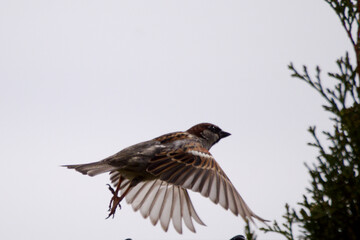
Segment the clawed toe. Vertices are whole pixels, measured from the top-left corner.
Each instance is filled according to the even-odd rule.
[[[107,218],[105,219],[108,219],[111,215],[114,218],[117,206],[118,208],[118,205],[121,210],[121,206],[120,204],[121,198],[120,198],[115,195],[114,195],[111,200],[109,206],[109,210],[107,211],[111,211],[110,212]]]
[[[107,218],[105,219],[108,219],[111,215],[114,218],[117,206],[121,209],[121,207],[120,203],[122,199],[121,197],[118,197],[118,187],[117,190],[115,190],[112,188],[110,184],[107,184],[108,188],[111,192],[113,195],[111,199],[109,204],[109,208],[108,211],[110,212]]]
[[[113,195],[110,201],[109,205],[109,209],[108,211],[110,212],[107,218],[105,219],[107,219],[111,216],[114,218],[117,207],[118,207],[121,209],[120,201],[123,199],[130,189],[130,186],[128,187],[120,197],[118,197],[118,195],[120,188],[122,179],[121,175],[115,191],[110,184],[106,184]]]
[[[113,195],[115,195],[115,191],[111,186],[110,184],[105,184],[107,185],[109,190],[110,190]]]

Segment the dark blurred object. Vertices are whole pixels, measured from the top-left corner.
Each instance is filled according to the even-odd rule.
[[[245,237],[242,235],[237,235],[235,236],[229,240],[245,240]]]

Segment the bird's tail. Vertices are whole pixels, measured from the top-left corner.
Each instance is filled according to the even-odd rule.
[[[109,172],[116,169],[115,167],[108,164],[104,162],[100,161],[100,162],[89,163],[85,164],[71,165],[64,165],[61,167],[66,167],[69,169],[74,169],[79,172],[85,175],[94,176],[102,173]]]

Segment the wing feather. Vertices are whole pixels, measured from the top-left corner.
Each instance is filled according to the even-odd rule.
[[[202,170],[198,170],[198,171],[194,177],[192,182],[190,186],[192,190],[196,192],[200,192],[201,190],[200,186],[203,179],[207,177],[203,175],[207,174],[206,173],[206,171]]]
[[[209,171],[209,176],[207,182],[205,183],[205,187],[207,184],[207,187],[205,191],[204,188],[202,192],[204,192],[203,196],[209,197],[210,195],[210,193],[213,186],[216,190],[216,179],[214,175],[215,175],[215,173],[211,171]],[[214,180],[215,178],[215,182],[214,184]],[[210,198],[211,200],[214,198]]]
[[[126,196],[126,199],[127,203],[132,204],[134,211],[136,211],[135,208],[136,210],[135,205],[136,207],[138,203],[134,201],[137,197],[142,191],[142,190],[147,183],[148,182],[145,182],[141,184],[138,184],[130,189]],[[123,189],[122,192],[123,193],[125,189]]]
[[[155,182],[146,182],[141,189],[138,194],[137,194],[135,199],[132,205],[135,211],[139,210],[143,205],[146,201],[151,193],[153,189],[152,189],[154,185]],[[146,206],[145,208],[143,211],[147,212],[146,211]]]
[[[210,182],[209,187],[209,197],[216,205],[219,201],[219,192],[220,194],[219,185],[219,177],[218,175],[213,173],[213,182]]]
[[[153,203],[153,207],[151,208],[150,215],[150,219],[153,225],[156,225],[160,217],[161,212],[163,203],[164,201],[165,195],[167,188],[164,182],[160,182],[160,185],[157,193],[154,199]]]
[[[160,222],[161,226],[165,232],[169,229],[168,228],[172,214],[171,207],[172,209],[173,191],[174,188],[167,188],[162,207],[162,209],[160,217]]]
[[[186,190],[182,188],[178,188],[180,189],[180,196],[181,212],[183,219],[184,222],[188,229],[195,233],[195,229],[193,224],[190,210],[186,197],[185,193],[183,193],[187,191]]]
[[[228,202],[229,204],[229,209],[234,213],[232,214],[238,215],[237,207],[236,204],[236,200],[235,200],[231,185],[227,184],[226,185]]]
[[[180,194],[180,188],[178,187],[174,187],[173,195],[172,212],[172,222],[174,227],[177,232],[181,234],[182,232],[182,208]]]
[[[187,191],[185,189],[184,194],[186,195],[186,199],[190,212],[190,214],[198,224],[205,226],[206,226],[197,214],[191,201]]]
[[[177,185],[181,185],[185,187],[185,188],[189,188],[189,185],[192,181],[195,173],[197,169],[190,167],[192,166],[187,166],[187,168],[184,168],[184,172],[181,173],[181,176],[178,177],[177,180],[175,180],[174,184]]]
[[[152,224],[155,225],[159,222],[164,231],[167,231],[171,222],[177,232],[181,234],[183,232],[182,223],[184,222],[186,227],[191,231],[195,232],[193,221],[194,220],[203,226],[204,224],[197,214],[193,206],[186,189],[176,185],[159,180],[153,180],[151,181],[144,181],[131,188],[125,197],[127,203],[131,205],[134,211],[139,211],[144,218],[149,218]],[[121,194],[125,192],[125,187],[130,183],[125,178],[122,182],[121,187],[122,185]],[[119,180],[121,175],[113,171],[111,174],[111,178]],[[114,185],[117,185],[117,182],[113,182]]]
[[[159,153],[155,158],[151,160],[147,170],[149,173],[153,174],[163,181],[171,184],[198,192],[207,197],[216,204],[220,203],[223,208],[228,209],[235,215],[240,215],[244,220],[249,219],[256,218],[261,221],[266,221],[252,212],[237,191],[229,179],[210,153],[207,149],[203,148],[200,143],[192,143],[192,145],[187,145],[184,151],[178,148],[169,154],[168,150]],[[164,228],[166,225],[164,221]]]
[[[221,178],[219,178],[219,194],[218,192],[219,196],[219,202],[222,207],[227,210],[228,210],[229,207],[228,202],[226,186],[225,180]]]
[[[159,192],[160,186],[159,181],[155,181],[152,183],[152,187],[148,190],[147,197],[144,201],[140,209],[140,211],[143,217],[146,218],[149,216],[152,209],[154,205],[156,199]]]

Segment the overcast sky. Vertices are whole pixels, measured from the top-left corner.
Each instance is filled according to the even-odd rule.
[[[243,232],[244,221],[197,193],[190,193],[194,206],[207,227],[196,225],[196,235],[186,229],[183,235],[177,234],[171,225],[167,234],[158,226],[154,226],[124,202],[114,219],[105,220],[111,195],[106,186],[108,174],[92,178],[58,166],[65,164],[85,163],[100,160],[128,146],[170,132],[187,129],[200,122],[212,122],[233,135],[221,141],[211,151],[239,192],[254,212],[263,218],[280,220],[286,201],[292,205],[301,200],[310,179],[303,162],[314,163],[317,152],[305,144],[313,139],[307,131],[308,126],[316,124],[321,129],[329,129],[331,124],[321,107],[322,99],[305,83],[291,78],[287,66],[291,60],[299,67],[306,62],[312,70],[317,63],[325,70],[335,70],[335,60],[347,50],[352,50],[336,15],[323,0],[260,0],[256,1],[230,0],[113,0],[99,1],[83,0],[41,1],[1,0],[0,5],[0,165],[2,172],[0,176],[1,201],[0,208],[0,239],[124,239],[130,237],[135,240],[149,239],[228,239]],[[260,239],[283,239],[276,235],[258,233]]]

